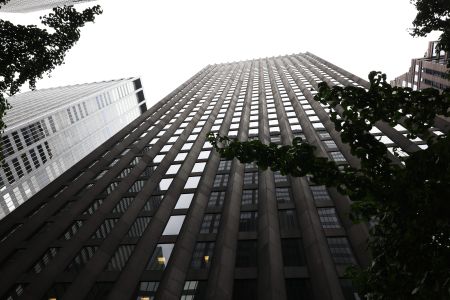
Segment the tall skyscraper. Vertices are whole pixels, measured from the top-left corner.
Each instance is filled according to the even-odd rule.
[[[7,126],[2,136],[2,149],[5,160],[3,166],[0,170],[0,219],[9,213],[97,147],[146,110],[146,106],[141,83],[139,78],[124,79],[84,84],[27,92],[10,97],[8,100],[12,107],[5,116],[4,121]]]
[[[310,53],[207,66],[75,165],[23,205],[0,222],[0,296],[24,299],[226,299],[354,299],[352,288],[344,273],[347,266],[354,264],[365,266],[371,263],[366,246],[368,231],[365,224],[353,224],[349,219],[350,200],[333,189],[315,185],[307,177],[293,178],[270,170],[260,171],[255,165],[223,160],[207,141],[208,132],[216,132],[243,140],[258,138],[265,142],[288,144],[298,135],[317,147],[317,154],[343,164],[357,165],[359,161],[350,154],[349,147],[343,143],[328,116],[329,108],[313,100],[318,82],[325,81],[331,84],[369,87],[366,81]],[[381,122],[372,130],[391,150],[396,145],[410,152],[427,146],[420,138],[413,141],[405,137],[406,130],[400,126],[394,129]]]
[[[37,11],[45,9],[53,8],[54,7],[68,5],[72,5],[85,2],[96,1],[94,0],[11,0],[4,5],[0,5],[0,12],[26,13],[29,12]]]
[[[411,60],[411,66],[408,72],[398,77],[391,81],[391,85],[403,87],[409,87],[415,90],[419,90],[427,88],[434,88],[442,91],[447,88],[450,88],[450,80],[446,77],[448,72],[447,63],[449,60],[449,54],[442,51],[437,51],[436,48],[437,41],[432,41],[428,43],[428,48],[423,58],[416,58]]]

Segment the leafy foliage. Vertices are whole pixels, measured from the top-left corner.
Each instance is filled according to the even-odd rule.
[[[35,89],[36,80],[42,78],[45,73],[49,73],[57,66],[62,64],[66,53],[80,38],[80,28],[86,24],[95,20],[95,16],[102,13],[100,6],[95,6],[87,9],[81,12],[77,12],[72,6],[54,8],[52,13],[46,16],[41,17],[41,23],[47,27],[44,30],[33,25],[15,25],[8,21],[0,20],[0,133],[5,126],[3,118],[10,106],[5,97],[10,96],[19,92],[21,86],[28,82],[31,89]],[[9,0],[1,0],[0,4],[5,4]]]
[[[433,31],[442,31],[442,33],[438,40],[438,51],[443,50],[450,54],[450,1],[446,0],[410,0],[416,7],[418,13],[413,23],[414,27],[411,33],[414,36],[424,36]],[[450,68],[450,62],[449,60],[446,66]]]
[[[269,168],[294,176],[312,175],[312,180],[319,184],[337,187],[340,192],[350,196],[353,202],[352,215],[355,221],[371,221],[369,246],[374,258],[371,266],[365,270],[353,269],[352,276],[362,294],[368,299],[442,299],[450,297],[450,179],[450,138],[447,134],[437,138],[429,132],[437,115],[450,116],[450,88],[441,93],[431,89],[416,92],[409,88],[393,87],[386,82],[386,75],[372,71],[369,76],[370,86],[368,90],[354,86],[344,87],[335,86],[331,88],[325,83],[319,84],[319,91],[315,99],[334,108],[331,117],[336,129],[341,132],[342,141],[349,144],[352,154],[360,159],[361,167],[357,169],[348,166],[340,169],[335,163],[314,155],[314,147],[298,138],[294,139],[292,145],[279,146],[273,143],[266,145],[256,140],[243,142],[211,134],[209,140],[223,157],[230,159],[236,157],[243,163],[254,162],[263,169]],[[420,136],[426,139],[429,145],[428,149],[411,153],[402,164],[394,164],[389,158],[386,146],[368,132],[381,120],[393,126],[401,124],[408,129],[410,137]]]

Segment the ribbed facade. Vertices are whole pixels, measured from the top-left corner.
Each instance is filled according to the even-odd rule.
[[[6,4],[1,6],[0,11],[3,12],[24,13],[42,10],[52,8],[57,6],[72,5],[79,3],[94,1],[95,0],[10,0]]]
[[[428,48],[423,58],[416,58],[411,60],[411,66],[408,72],[394,79],[391,84],[395,86],[405,87],[409,87],[415,90],[421,90],[427,88],[433,88],[442,91],[447,88],[450,88],[450,81],[447,76],[448,71],[447,64],[449,58],[449,54],[443,51],[437,52],[436,47],[437,41],[433,41],[428,43]]]
[[[213,65],[209,65],[107,141],[6,218],[0,222],[0,296],[13,299],[316,299],[354,299],[354,293],[343,272],[351,264],[368,265],[371,259],[366,251],[367,227],[363,224],[352,224],[348,218],[350,200],[333,189],[315,185],[306,178],[287,177],[271,170],[261,171],[251,164],[222,160],[206,140],[209,131],[245,139],[258,138],[265,142],[288,144],[298,135],[317,147],[317,154],[343,164],[358,166],[359,161],[350,155],[348,146],[342,143],[328,116],[329,109],[313,100],[318,82],[325,81],[330,84],[368,86],[367,82],[310,53],[293,55]],[[406,130],[400,126],[395,129],[378,122],[373,132],[391,149],[396,145],[409,152],[427,147],[421,139],[411,141],[405,137]]]
[[[124,79],[53,88],[28,92],[10,97],[8,101],[12,107],[4,117],[4,121],[7,126],[2,136],[2,147],[4,163],[0,171],[0,219],[12,211],[49,183],[140,115],[146,108],[142,86],[139,78]]]

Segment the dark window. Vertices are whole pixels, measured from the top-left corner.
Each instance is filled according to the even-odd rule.
[[[144,186],[146,182],[146,180],[136,180],[133,185],[129,188],[128,192],[131,193],[137,193],[141,191]]]
[[[68,266],[66,269],[68,271],[74,271],[75,273],[79,273],[83,267],[94,255],[98,248],[97,246],[85,246],[87,247],[83,247]]]
[[[329,200],[331,199],[329,195],[325,186],[310,186],[311,191],[314,199],[315,201],[320,200]]]
[[[87,295],[85,299],[91,300],[94,299],[107,299],[107,297],[111,290],[113,286],[113,283],[109,282],[96,282],[91,289]],[[62,297],[60,298],[55,298],[57,299],[61,299]]]
[[[219,164],[218,171],[229,171],[231,169],[231,165],[232,161],[230,160],[221,160]]]
[[[298,223],[296,214],[295,210],[280,210],[279,212],[279,216],[280,230],[283,231],[290,231],[298,229]]]
[[[11,144],[9,137],[6,135],[2,137],[2,148],[3,156],[6,157],[14,153],[14,150]]]
[[[113,209],[112,212],[115,213],[123,213],[128,209],[129,205],[133,202],[134,198],[132,197],[124,197],[119,201]]]
[[[143,92],[142,90],[136,93],[136,95],[139,103],[140,102],[141,102],[145,100],[145,97]]]
[[[103,202],[103,199],[96,199],[83,213],[83,214],[87,214],[92,215],[100,206]]]
[[[20,141],[20,137],[17,131],[13,131],[15,132],[12,132],[12,135],[15,142],[16,146],[18,150],[22,150],[23,149],[23,145],[21,139]]]
[[[257,230],[257,221],[258,213],[256,212],[241,212],[240,214],[239,227],[239,231],[242,232],[256,232]]]
[[[133,224],[129,230],[127,234],[128,237],[133,238],[137,238],[142,236],[144,232],[151,220],[151,218],[149,217],[139,217],[137,218],[136,218]]]
[[[212,257],[214,250],[214,243],[212,242],[198,242],[195,247],[192,258],[191,263],[191,268],[194,269],[204,269],[209,267],[211,263]]]
[[[242,197],[241,204],[244,205],[254,205],[258,204],[258,190],[254,189],[247,189],[242,191]]]
[[[244,175],[244,185],[258,184],[258,172],[245,172]]]
[[[39,161],[38,156],[37,158],[36,151],[34,149],[30,149],[31,161],[32,159],[35,168],[37,169],[42,164]]]
[[[201,234],[217,233],[219,227],[221,214],[205,214],[203,218],[203,219],[200,231]]]
[[[32,171],[32,167],[29,160],[27,155],[25,154],[27,153],[23,153],[22,155],[21,153],[21,157],[27,172],[30,173]]]
[[[302,244],[300,239],[282,239],[281,241],[282,251],[284,266],[301,266],[305,265],[305,260],[303,248]]]
[[[6,176],[9,183],[11,184],[15,182],[15,179],[13,174],[10,168],[8,163],[6,161],[3,165],[4,171]]]
[[[275,183],[281,183],[288,182],[287,176],[281,175],[281,174],[278,170],[277,172],[273,172],[274,176]]]
[[[77,220],[72,223],[72,224],[61,237],[61,239],[63,239],[67,240],[71,239],[83,224],[84,221],[82,220]]]
[[[42,145],[37,145],[37,148],[42,161],[45,164],[47,162],[47,158],[46,156],[43,148]]]
[[[352,284],[352,280],[348,279],[340,279],[340,281],[341,285],[345,300],[357,300],[361,299],[361,298],[355,290],[355,289]]]
[[[346,237],[328,237],[327,239],[331,254],[331,255],[333,259],[336,264],[355,264],[355,260],[349,243]]]
[[[257,294],[258,288],[256,284],[256,279],[237,279],[234,281],[233,296],[233,300],[256,300],[257,298]]]
[[[50,126],[54,134],[57,130],[56,129],[56,127],[54,121],[51,115],[48,119],[49,121]]]
[[[57,248],[51,247],[53,248],[49,248],[40,259],[36,262],[32,268],[33,272],[37,274],[39,274],[50,262],[56,255],[57,254],[59,249]]]
[[[14,158],[12,161],[12,163],[17,174],[19,178],[23,177],[24,174],[19,162],[17,158]]]
[[[106,268],[106,270],[111,271],[113,270],[118,271],[122,270],[134,249],[136,245],[123,245],[119,246],[114,254],[111,258]]]
[[[107,236],[112,230],[119,219],[118,218],[114,218],[112,219],[107,219],[101,224],[97,230],[92,236],[91,238],[94,239],[102,238],[106,238]]]
[[[240,268],[247,267],[256,267],[257,265],[257,241],[255,240],[238,240],[237,244],[236,259],[236,267]]]
[[[332,208],[317,208],[322,228],[339,228],[341,227],[337,216],[335,208],[330,207]]]
[[[147,211],[152,212],[157,210],[163,198],[163,196],[161,195],[153,195],[147,201],[143,209],[145,211]]]
[[[140,79],[137,79],[133,81],[134,86],[135,90],[137,90],[141,88],[142,88],[142,84]]]
[[[139,285],[136,293],[138,298],[136,299],[140,299],[142,300],[146,299],[145,296],[148,299],[155,299],[156,293],[159,286],[159,282],[150,281],[152,282],[145,281],[141,281]]]
[[[50,160],[53,156],[51,149],[49,146],[48,142],[46,141],[45,140],[44,144],[48,153],[48,154],[50,158]]]
[[[206,299],[206,294],[207,282],[205,281],[185,281],[181,297],[181,300],[202,300]]]
[[[291,193],[290,188],[276,188],[276,197],[277,203],[281,204],[284,203],[291,203],[292,201]]]
[[[312,292],[312,289],[309,280],[303,279],[286,279],[286,288],[287,300],[308,299],[314,299]]]
[[[213,185],[213,187],[226,187],[228,183],[229,175],[230,174],[217,174],[215,177]]]
[[[213,191],[215,192],[211,192],[208,202],[208,207],[222,207],[225,197],[225,192],[221,191]]]

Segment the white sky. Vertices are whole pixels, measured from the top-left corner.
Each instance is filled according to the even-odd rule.
[[[210,64],[304,52],[309,51],[363,78],[372,70],[382,70],[392,79],[408,70],[411,58],[423,56],[429,40],[437,39],[438,34],[434,33],[425,38],[412,38],[408,32],[416,13],[415,7],[407,0],[237,0],[169,0],[163,1],[141,0],[98,0],[104,11],[94,24],[90,24],[82,29],[80,41],[67,54],[64,65],[53,71],[51,77],[38,81],[37,88],[43,88],[136,76],[141,76],[147,101],[151,105],[161,99],[201,69]],[[23,24],[39,23],[38,17],[46,12],[27,14],[12,14],[0,13],[0,18]],[[80,9],[87,5],[78,5]]]

